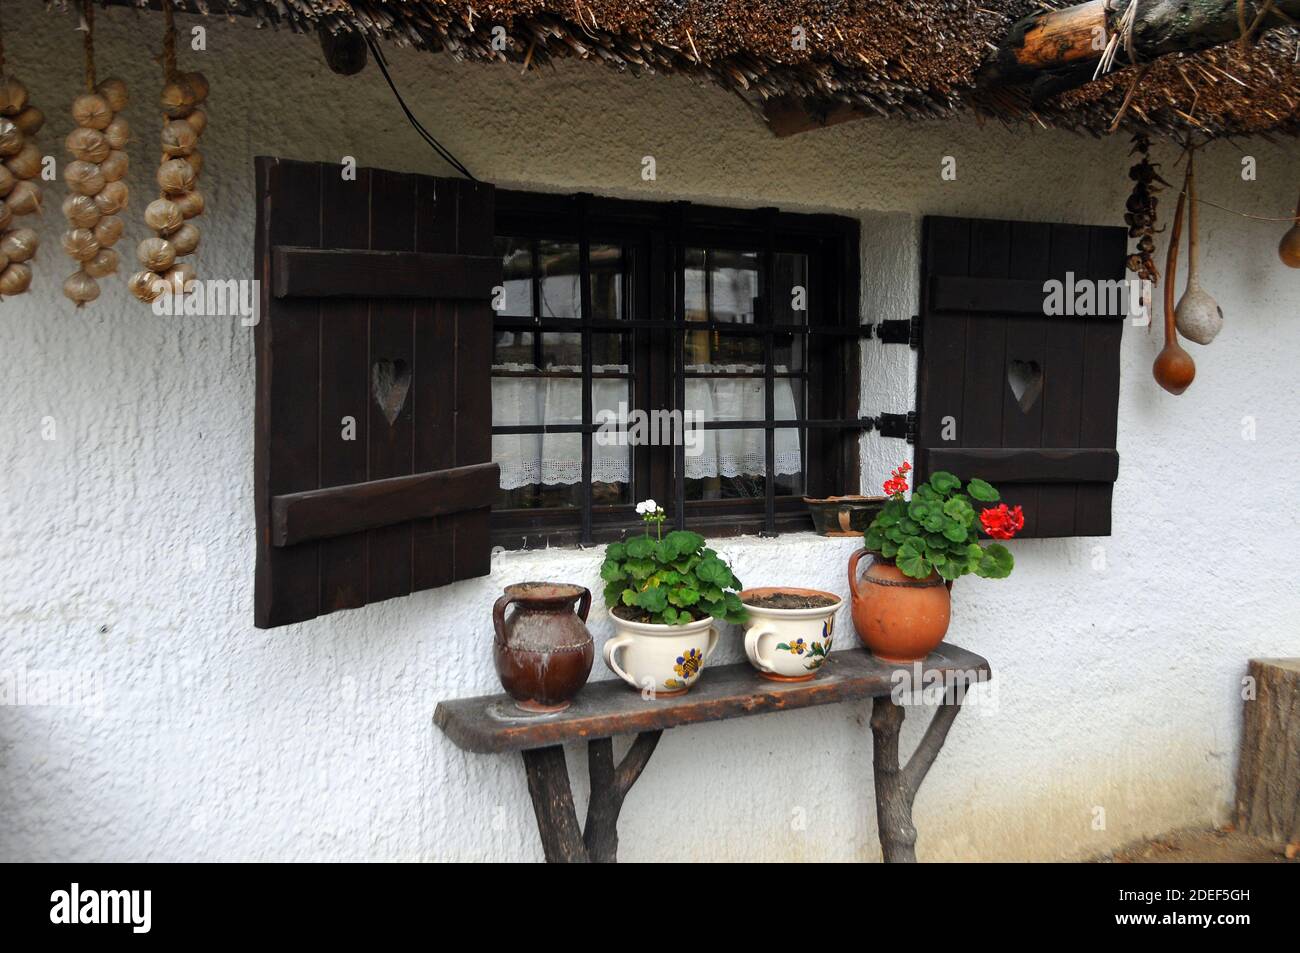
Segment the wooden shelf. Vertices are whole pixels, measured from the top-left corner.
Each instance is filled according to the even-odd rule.
[[[911,666],[881,662],[862,649],[833,652],[816,679],[805,682],[777,682],[762,678],[748,662],[707,668],[695,686],[685,695],[646,699],[617,678],[588,683],[565,712],[537,717],[518,710],[509,696],[501,694],[439,702],[433,722],[461,749],[481,753],[525,751],[569,742],[666,729],[677,726],[890,695],[895,686],[894,673]],[[969,673],[972,678],[989,678],[989,662],[980,656],[945,642],[922,663],[923,672]]]

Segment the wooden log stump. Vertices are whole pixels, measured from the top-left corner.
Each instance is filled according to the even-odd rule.
[[[1237,824],[1240,831],[1273,843],[1279,850],[1300,848],[1300,658],[1284,659],[1254,659],[1249,662],[1248,673],[1253,682],[1254,697],[1247,696],[1244,705],[1243,735],[1238,768],[1236,799]]]

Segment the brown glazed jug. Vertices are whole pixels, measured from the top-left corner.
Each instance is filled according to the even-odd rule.
[[[923,659],[943,641],[950,623],[950,591],[937,574],[926,580],[911,579],[891,564],[873,559],[860,580],[857,572],[859,560],[870,553],[864,548],[852,553],[848,567],[852,618],[860,639],[875,657],[888,662],[911,662]]]
[[[585,625],[592,598],[589,589],[578,585],[538,582],[528,582],[507,586],[493,608],[495,666],[504,688],[522,711],[548,713],[564,710],[587,680],[594,660],[593,639]],[[507,619],[506,610],[512,603],[516,608]]]

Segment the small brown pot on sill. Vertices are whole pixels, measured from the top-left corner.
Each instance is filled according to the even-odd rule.
[[[585,625],[591,602],[591,593],[587,588],[571,584],[528,582],[508,586],[493,607],[495,665],[504,688],[522,710],[534,713],[550,713],[564,710],[588,679],[594,658],[594,640]],[[515,610],[507,619],[506,610],[513,602]]]
[[[848,569],[852,617],[860,639],[873,655],[883,661],[908,663],[923,659],[943,641],[950,623],[950,587],[936,574],[925,580],[912,579],[890,564],[874,559],[860,580],[857,572],[859,560],[870,552],[863,547],[850,557]]]
[[[846,495],[823,498],[803,497],[814,521],[815,531],[820,535],[828,537],[848,537],[861,536],[889,499],[883,496]]]

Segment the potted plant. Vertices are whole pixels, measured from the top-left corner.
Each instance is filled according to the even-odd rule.
[[[763,677],[778,681],[804,681],[814,678],[827,659],[832,645],[835,616],[844,602],[838,595],[818,590],[788,587],[766,587],[745,590],[739,594],[749,618],[744,644],[746,656]]]
[[[903,463],[882,486],[889,500],[867,529],[864,548],[851,555],[849,569],[853,622],[862,641],[881,660],[908,663],[925,657],[942,641],[949,624],[951,583],[970,572],[985,578],[1005,578],[1015,566],[1012,554],[999,542],[980,544],[980,532],[995,540],[1011,539],[1025,524],[1021,507],[999,504],[1000,493],[986,481],[973,477],[965,486],[951,473],[937,470],[906,499],[909,464]],[[874,558],[860,581],[856,572],[860,558],[869,554]]]
[[[636,506],[645,526],[644,535],[608,545],[601,569],[605,601],[617,633],[602,648],[606,665],[633,688],[659,696],[685,693],[698,678],[719,640],[715,621],[743,622],[747,615],[735,590],[741,586],[728,565],[697,533],[678,530],[663,534],[664,511],[651,499]],[[651,523],[657,528],[654,538],[650,534]]]

